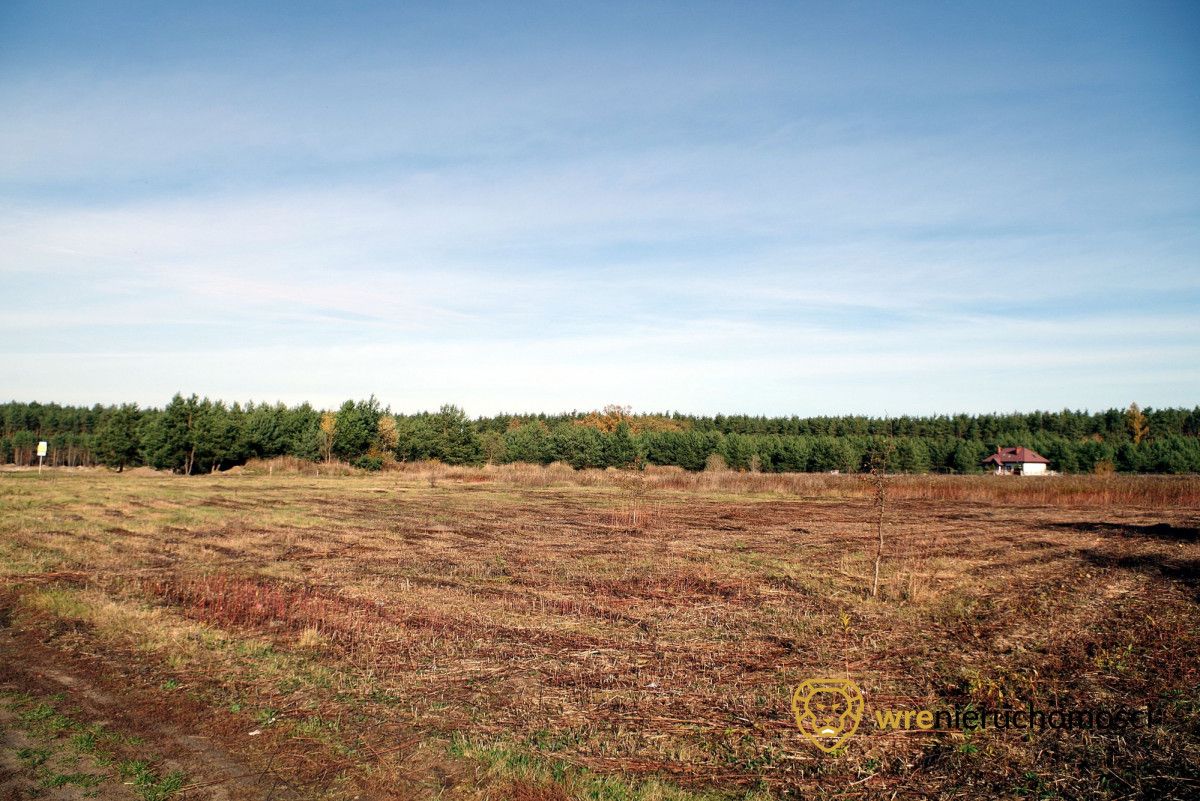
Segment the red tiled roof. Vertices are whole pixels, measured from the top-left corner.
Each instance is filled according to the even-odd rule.
[[[996,453],[984,459],[983,463],[1005,464],[1016,463],[1040,463],[1049,464],[1049,460],[1032,450],[1021,446],[1015,447],[1000,447]]]

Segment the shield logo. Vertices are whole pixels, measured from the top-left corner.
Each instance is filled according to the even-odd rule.
[[[817,678],[806,680],[796,687],[792,700],[792,707],[797,725],[801,732],[820,749],[826,752],[832,752],[846,743],[856,731],[861,721],[864,708],[864,700],[860,689],[853,680],[838,678]]]

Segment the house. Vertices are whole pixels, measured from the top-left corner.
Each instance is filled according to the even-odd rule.
[[[986,468],[994,468],[995,474],[1008,475],[1043,475],[1047,473],[1049,460],[1031,449],[1019,447],[999,447],[996,453],[984,459],[981,464]]]

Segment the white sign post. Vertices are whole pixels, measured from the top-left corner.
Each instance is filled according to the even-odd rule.
[[[37,454],[39,459],[39,475],[42,470],[43,459],[47,455],[48,447],[48,443],[45,441],[39,441],[37,450]]]

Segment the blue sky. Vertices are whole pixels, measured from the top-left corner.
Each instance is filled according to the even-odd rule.
[[[0,16],[0,397],[24,400],[161,404],[178,389],[224,398],[332,404],[371,393],[404,412],[455,401],[473,414],[632,405],[635,409],[782,414],[891,414],[1200,403],[1200,5],[1193,3],[968,4],[964,3],[620,4],[45,3],[7,0]]]

